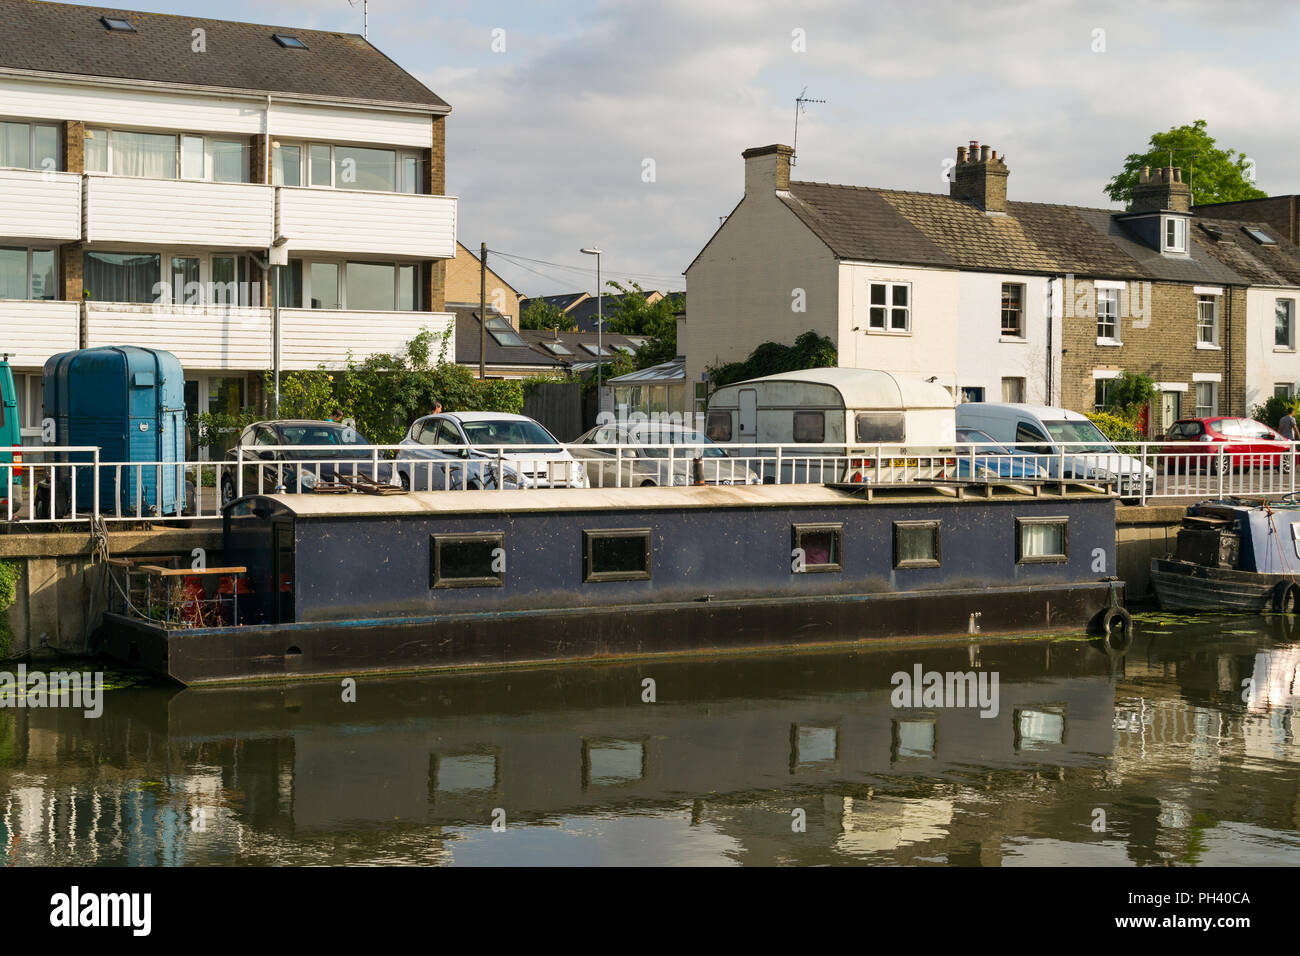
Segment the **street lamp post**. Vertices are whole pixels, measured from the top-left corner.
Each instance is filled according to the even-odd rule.
[[[597,264],[598,310],[597,330],[598,334],[597,361],[597,402],[599,406],[600,397],[603,347],[602,342],[603,320],[603,290],[601,280],[601,257],[602,251],[597,247],[586,247],[579,250],[582,254],[595,255]]]

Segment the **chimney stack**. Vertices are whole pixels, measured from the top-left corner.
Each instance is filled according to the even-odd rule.
[[[950,184],[950,194],[952,198],[971,202],[987,213],[1006,213],[1006,188],[1009,171],[1005,163],[1005,154],[1001,157],[989,146],[972,139],[967,147],[957,147],[957,159]]]
[[[1142,167],[1139,172],[1138,183],[1133,187],[1130,204],[1130,212],[1152,212],[1166,210],[1189,212],[1191,204],[1191,188],[1183,180],[1181,168],[1169,166],[1161,168]]]
[[[741,154],[745,161],[745,195],[764,193],[771,194],[776,191],[788,191],[790,181],[790,161],[794,151],[791,147],[781,144],[775,144],[747,149]]]

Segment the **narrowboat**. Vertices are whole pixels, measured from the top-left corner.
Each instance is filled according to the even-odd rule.
[[[704,486],[621,489],[520,489],[369,495],[270,494],[241,498],[225,507],[222,564],[205,572],[124,566],[114,569],[114,603],[100,635],[104,653],[169,676],[185,684],[745,650],[880,639],[1037,632],[1103,627],[1127,631],[1122,582],[1115,579],[1115,497],[1093,485],[1055,483],[909,486]]]
[[[1176,553],[1165,558],[1152,558],[1150,578],[1161,608],[1169,610],[1220,610],[1296,612],[1300,594],[1300,504],[1289,498],[1276,501],[1234,498],[1199,502],[1189,507],[1177,535]]]

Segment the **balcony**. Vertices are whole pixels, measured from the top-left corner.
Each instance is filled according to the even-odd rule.
[[[313,369],[322,364],[332,369],[346,366],[349,349],[357,362],[373,354],[403,353],[406,343],[427,327],[437,339],[454,324],[454,317],[448,313],[280,309],[282,368],[287,371]],[[447,361],[454,362],[454,334],[448,341]]]
[[[79,311],[77,302],[5,300],[3,304],[3,334],[0,350],[10,353],[10,364],[14,367],[40,367],[51,355],[78,348]]]
[[[276,234],[287,238],[289,254],[313,253],[432,258],[452,258],[455,254],[457,202],[455,197],[397,193],[279,186],[276,211]]]
[[[271,367],[271,311],[265,308],[244,307],[164,305],[87,302],[87,347],[126,344],[161,349],[174,353],[185,369],[230,370],[263,370]]]
[[[86,176],[84,241],[165,245],[203,246],[231,250],[267,248],[271,243],[271,219],[274,207],[272,188],[259,184],[163,180],[90,174]]]
[[[50,171],[11,169],[0,169],[0,237],[15,239],[74,241],[81,237],[81,178],[78,174]]]

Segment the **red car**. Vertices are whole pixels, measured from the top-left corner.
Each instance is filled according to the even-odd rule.
[[[1160,451],[1166,471],[1188,471],[1192,469],[1236,468],[1277,467],[1289,472],[1294,462],[1294,455],[1288,453],[1291,444],[1277,431],[1258,421],[1237,417],[1216,417],[1179,420],[1172,425],[1166,437],[1167,444]]]

